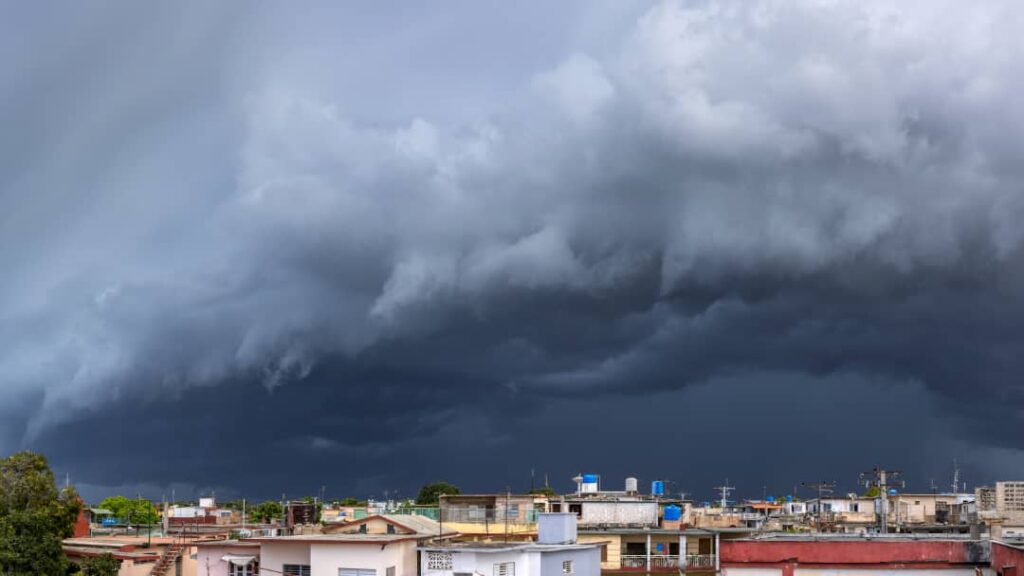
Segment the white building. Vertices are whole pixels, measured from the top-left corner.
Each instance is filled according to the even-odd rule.
[[[325,528],[335,533],[277,537],[262,537],[242,540],[239,545],[251,546],[240,553],[235,549],[223,549],[211,544],[201,560],[197,576],[251,576],[244,567],[258,566],[259,571],[251,574],[266,574],[290,576],[417,576],[417,545],[457,535],[453,532],[442,532],[443,527],[429,519],[417,516],[378,515]],[[255,550],[250,547],[254,544],[259,547]]]
[[[469,542],[420,547],[420,576],[458,576],[470,574],[481,574],[489,576],[599,576],[601,568],[601,553],[598,544],[576,544],[576,513],[553,513],[538,515],[538,542],[483,543]]]

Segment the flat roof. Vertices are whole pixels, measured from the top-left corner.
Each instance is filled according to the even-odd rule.
[[[532,542],[515,543],[475,542],[458,542],[445,545],[420,546],[418,550],[429,551],[462,551],[482,553],[493,553],[513,551],[532,551],[547,552],[567,550],[574,550],[593,549],[598,547],[597,543],[569,544],[540,544]]]
[[[360,534],[319,534],[284,536],[273,536],[244,538],[242,542],[257,542],[263,544],[281,543],[285,544],[293,542],[331,544],[361,544],[388,543],[418,540],[433,537],[432,535],[413,534],[409,535],[391,534]]]

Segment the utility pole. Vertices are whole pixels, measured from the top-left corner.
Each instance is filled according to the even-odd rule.
[[[960,470],[957,463],[956,459],[953,460],[954,472],[952,484],[952,494],[957,494],[959,490],[959,484]]]
[[[824,506],[822,499],[824,494],[832,494],[835,483],[836,482],[823,481],[819,482],[804,482],[800,485],[816,491],[817,495],[816,526],[816,531],[820,533],[822,526],[821,519]]]
[[[901,488],[905,483],[895,480],[902,472],[894,470],[885,470],[877,467],[872,470],[861,474],[860,479],[866,488],[876,487],[879,491],[879,500],[880,504],[879,517],[879,527],[882,534],[888,533],[888,523],[887,519],[888,511],[888,489],[892,486],[898,484]]]
[[[715,490],[720,492],[721,496],[720,503],[721,501],[721,507],[723,510],[727,507],[728,501],[728,496],[735,488],[734,486],[730,486],[728,478],[726,478],[724,485],[720,486],[714,487]]]

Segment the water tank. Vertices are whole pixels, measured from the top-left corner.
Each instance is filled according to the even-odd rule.
[[[786,497],[786,501],[789,502],[793,502],[794,500],[793,496],[791,495],[787,495]]]
[[[665,488],[664,487],[664,482],[659,480],[654,480],[651,485],[651,493],[654,495],[664,495]]]
[[[898,493],[899,492],[895,489],[893,488],[888,490],[888,495],[892,496],[896,496]]]
[[[636,493],[638,490],[638,482],[637,478],[633,477],[629,477],[625,479],[625,491],[628,493]]]
[[[774,503],[775,501],[775,497],[773,496],[768,496],[767,495],[766,500],[768,503]]]
[[[596,493],[598,490],[598,474],[583,474],[582,478],[582,482],[581,491],[584,493]]]
[[[680,507],[674,505],[670,505],[665,507],[664,512],[664,519],[667,521],[676,521],[680,520],[682,511]]]

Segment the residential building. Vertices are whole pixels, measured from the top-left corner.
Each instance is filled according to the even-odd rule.
[[[196,547],[196,569],[195,576],[259,576],[260,544],[255,542],[231,540],[218,540],[198,543]]]
[[[377,515],[325,528],[329,533],[293,536],[265,537],[246,539],[242,542],[259,544],[259,564],[261,571],[271,574],[290,576],[416,576],[418,567],[416,546],[454,537],[457,534],[426,518],[411,516]]]
[[[875,576],[911,575],[976,576],[987,573],[991,575],[992,557],[986,542],[942,535],[889,536],[815,535],[785,535],[774,534],[722,542],[720,562],[722,576],[808,576],[826,574],[833,576],[850,576],[868,574]]]
[[[71,562],[79,562],[109,553],[120,562],[119,576],[149,576],[157,566],[166,564],[171,570],[170,574],[176,573],[186,575],[195,574],[195,543],[183,544],[177,539],[170,537],[127,536],[105,536],[101,537],[74,537],[63,540],[63,551]]]
[[[445,525],[460,533],[462,539],[478,541],[509,540],[531,541],[537,536],[537,514],[548,510],[548,498],[540,495],[522,494],[462,494],[458,495],[441,495],[436,518]],[[431,514],[431,511],[418,508],[407,510],[415,515]]]
[[[498,576],[599,576],[601,571],[600,552],[598,544],[577,544],[577,515],[570,513],[542,513],[538,519],[538,542],[460,542],[420,547],[420,576],[453,576],[467,574],[480,574]]]

